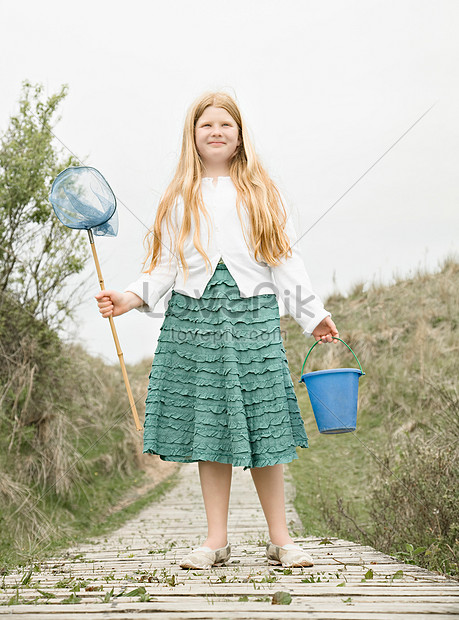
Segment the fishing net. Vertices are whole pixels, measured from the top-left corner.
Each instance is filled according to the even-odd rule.
[[[94,167],[70,167],[61,172],[53,182],[49,199],[58,218],[65,226],[74,229],[83,229],[87,230],[101,290],[105,289],[104,283],[97,254],[93,235],[102,236],[116,236],[118,232],[118,218],[116,208],[116,197],[102,174]],[[112,316],[108,316],[109,321],[117,352],[132,412],[137,430],[141,431],[142,427],[137,412],[124,361],[123,355]]]
[[[97,169],[90,167],[69,167],[60,173],[53,182],[49,198],[57,217],[65,226],[75,229],[91,229],[93,234],[99,236],[116,236],[118,232],[118,217],[116,207],[116,198],[111,188],[103,176]]]

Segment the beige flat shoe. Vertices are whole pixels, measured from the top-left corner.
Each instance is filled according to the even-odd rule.
[[[315,565],[311,556],[299,545],[294,543],[290,543],[283,546],[279,546],[275,545],[269,541],[266,546],[266,554],[269,564],[281,565],[287,567],[306,567]]]
[[[214,550],[210,549],[210,547],[204,546],[194,549],[186,555],[184,557],[180,563],[181,568],[206,569],[215,566],[220,566],[228,561],[231,555],[231,546],[229,541],[225,547]]]

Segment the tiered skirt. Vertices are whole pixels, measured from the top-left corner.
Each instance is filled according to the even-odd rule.
[[[144,452],[159,455],[162,460],[181,462],[214,461],[250,468],[290,462],[298,458],[296,447],[308,448],[308,440],[290,374],[280,329],[279,307],[275,294],[264,294],[246,298],[241,297],[236,283],[225,264],[220,261],[200,300],[172,291],[159,337],[149,378],[144,429]]]

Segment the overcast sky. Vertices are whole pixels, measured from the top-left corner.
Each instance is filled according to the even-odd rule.
[[[315,292],[324,299],[335,290],[345,294],[356,281],[391,283],[394,274],[408,276],[421,266],[435,272],[445,255],[457,250],[459,182],[459,82],[459,3],[454,0],[345,0],[314,2],[307,0],[182,0],[80,1],[76,4],[53,1],[0,0],[0,56],[1,70],[0,131],[4,131],[17,106],[23,80],[42,83],[48,96],[67,83],[70,91],[60,110],[62,117],[54,132],[64,146],[84,163],[98,168],[110,183],[119,201],[120,232],[116,238],[96,239],[107,288],[122,289],[140,274],[143,234],[152,223],[159,196],[165,189],[177,164],[185,114],[190,103],[205,90],[223,88],[236,97],[260,158],[294,210],[299,234],[308,231],[299,243]],[[93,288],[77,311],[77,324],[68,327],[68,334],[84,343],[88,350],[114,362],[116,354],[108,322],[100,317],[93,296],[99,288],[92,263],[84,274],[93,280]],[[153,356],[161,321],[134,311],[115,320],[127,363]],[[380,157],[401,137],[400,141],[379,161]],[[314,341],[305,338],[305,352]],[[346,326],[333,316],[339,330]],[[374,165],[355,186],[351,186]],[[335,206],[324,214],[344,194]]]

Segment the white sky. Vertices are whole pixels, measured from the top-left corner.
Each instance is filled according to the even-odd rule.
[[[294,208],[299,234],[307,230],[431,105],[436,104],[397,145],[302,238],[301,248],[315,291],[323,299],[336,289],[345,294],[355,281],[390,283],[395,272],[408,277],[419,265],[434,271],[445,254],[457,250],[459,139],[458,121],[459,99],[459,3],[453,0],[339,0],[316,2],[305,0],[183,0],[81,1],[74,3],[51,1],[0,0],[0,66],[1,70],[0,131],[4,130],[16,109],[23,79],[43,83],[48,96],[67,83],[70,91],[60,110],[62,119],[54,130],[62,143],[88,165],[98,168],[110,183],[119,200],[120,233],[117,238],[96,239],[107,288],[122,289],[140,273],[144,227],[151,225],[158,198],[170,179],[178,159],[185,113],[192,100],[204,90],[226,88],[236,96],[262,162]],[[109,326],[100,316],[93,298],[99,286],[91,263],[85,275],[93,278],[94,288],[77,312],[77,325],[69,326],[69,334],[84,342],[89,351],[114,362],[116,354]],[[127,363],[153,356],[161,322],[134,311],[115,320]],[[339,329],[346,327],[333,315]],[[306,351],[313,340],[305,339]]]

